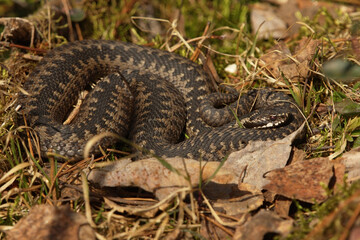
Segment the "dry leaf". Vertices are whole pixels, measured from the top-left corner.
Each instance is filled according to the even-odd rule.
[[[223,169],[232,170],[234,174],[236,174],[239,180],[239,189],[244,191],[257,192],[261,191],[263,188],[269,181],[263,177],[265,173],[275,169],[284,167],[289,159],[291,151],[291,145],[293,141],[302,131],[303,126],[296,131],[283,139],[275,141],[267,141],[251,142],[243,149],[237,152],[232,153],[224,164]]]
[[[301,161],[305,160],[306,156],[306,152],[303,150],[299,149],[295,147],[294,146],[292,154],[292,158],[290,160],[290,164],[300,161]]]
[[[8,239],[11,240],[23,239],[32,240],[58,240],[88,240],[95,239],[95,234],[84,216],[78,213],[72,212],[67,206],[55,207],[48,205],[38,205],[31,208],[29,215],[21,219],[8,233]]]
[[[254,210],[262,206],[264,200],[262,195],[258,194],[257,195],[251,194],[244,194],[243,196],[235,198],[227,199],[219,199],[213,202],[213,207],[216,208],[220,208],[224,210],[225,210],[226,214],[232,216],[237,215],[242,213],[246,213]]]
[[[341,158],[337,159],[337,161],[339,161],[345,165],[345,172],[347,173],[349,182],[350,181],[354,181],[360,179],[360,160],[359,162],[360,156],[360,147],[353,149],[352,150],[348,152],[343,154]]]
[[[255,4],[251,12],[251,23],[254,35],[257,34],[259,39],[268,39],[269,37],[278,38],[284,38],[288,36],[286,31],[287,27],[284,21],[277,16],[274,12],[274,8],[267,4]]]
[[[314,203],[314,200],[318,202],[323,202],[327,198],[325,190],[321,184],[328,186],[333,175],[333,164],[326,158],[318,158],[316,159],[306,160],[292,164],[283,168],[271,171],[265,177],[271,182],[265,186],[265,189],[289,198],[293,198],[310,203]]]
[[[276,46],[268,53],[262,56],[261,59],[263,61],[262,65],[266,68],[275,79],[281,79],[286,78],[293,82],[297,82],[307,77],[309,72],[309,64],[312,59],[314,54],[316,53],[316,49],[320,43],[319,41],[311,39],[302,39],[296,49],[294,54],[290,55],[287,47],[282,44]]]
[[[264,210],[260,210],[256,215],[245,223],[245,224],[238,227],[233,238],[235,240],[261,240],[265,239],[265,235],[269,233],[274,234],[274,233],[278,235],[283,236],[287,235],[292,227],[293,220],[284,220],[278,216],[273,212],[268,211]]]
[[[291,151],[291,142],[302,132],[302,126],[299,130],[283,139],[277,141],[257,142],[250,142],[243,150],[232,153],[222,167],[217,173],[215,177],[212,176],[219,168],[221,162],[202,162],[190,159],[174,158],[165,159],[177,171],[171,171],[160,163],[157,159],[151,158],[133,162],[129,159],[120,160],[100,169],[94,168],[89,175],[89,180],[97,184],[101,187],[126,187],[130,186],[139,187],[147,191],[154,193],[159,200],[163,199],[169,196],[173,192],[183,188],[191,190],[190,186],[195,187],[199,186],[201,179],[204,183],[212,177],[211,181],[219,186],[213,190],[222,189],[223,193],[217,193],[215,199],[228,199],[245,195],[236,188],[240,178],[242,183],[247,184],[251,184],[253,189],[251,192],[259,192],[268,181],[262,176],[268,171],[285,166]],[[215,194],[210,192],[208,194]]]
[[[344,184],[345,176],[345,165],[343,163],[335,161],[334,164],[334,174],[335,178],[334,185],[334,190],[335,194],[338,190],[342,191],[342,187],[340,187]]]
[[[292,203],[292,199],[291,201],[290,199],[280,196],[275,200],[274,207],[274,209],[277,214],[281,217],[286,218],[288,218],[289,214],[290,207]]]
[[[121,160],[100,169],[93,169],[89,175],[89,180],[103,187],[107,187],[132,186],[139,187],[147,191],[155,193],[158,199],[162,199],[178,189],[191,186],[199,186],[200,178],[205,181],[209,179],[219,166],[220,162],[201,162],[190,159],[174,158],[165,159],[171,166],[181,173],[181,175],[166,168],[155,158],[150,158],[134,162],[129,159]],[[220,169],[220,170],[214,179],[218,182],[224,184],[235,182],[237,181],[233,173],[226,169]],[[190,182],[186,178],[187,174],[191,175]],[[200,171],[202,174],[200,177]]]
[[[124,205],[125,204],[118,204],[114,201],[113,201],[108,198],[104,198],[104,201],[108,207],[109,206],[111,209],[115,210],[120,213],[127,213],[131,215],[135,215],[147,218],[151,218],[155,216],[158,213],[159,209],[164,209],[169,206],[168,202],[164,202],[162,203],[156,202],[152,205],[148,206],[144,206],[136,205],[132,204],[132,205],[128,204]]]
[[[100,169],[94,168],[89,175],[89,180],[97,184],[101,187],[123,187],[132,186],[139,187],[147,191],[155,193],[156,197],[161,200],[167,197],[171,193],[184,187],[190,189],[190,185],[193,187],[199,186],[200,180],[205,181],[209,180],[218,169],[221,162],[200,162],[192,159],[170,158],[165,160],[177,171],[171,171],[165,167],[156,158],[151,158],[133,162],[129,159],[120,160]],[[225,199],[242,196],[239,190],[236,186],[241,178],[242,183],[254,185],[257,193],[267,181],[263,176],[263,174],[273,169],[285,166],[291,150],[291,144],[294,138],[301,132],[302,128],[283,139],[277,141],[257,142],[251,142],[243,150],[232,153],[222,167],[217,173],[215,177],[211,179],[212,182],[220,185],[216,188],[224,190],[217,194],[216,198]],[[189,175],[191,180],[187,179]]]

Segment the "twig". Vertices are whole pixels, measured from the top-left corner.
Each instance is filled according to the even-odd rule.
[[[347,223],[345,228],[339,239],[340,240],[346,240],[350,230],[354,224],[358,217],[360,213],[360,204],[358,204],[350,219]]]
[[[198,40],[197,46],[194,52],[190,58],[191,61],[196,61],[199,56],[199,55],[201,51],[200,49],[201,49],[202,44],[207,38],[208,32],[210,28],[211,23],[209,22],[207,22],[207,24],[202,35],[202,39],[201,37],[199,42]]]
[[[230,230],[219,223],[213,219],[203,214],[201,214],[205,219],[212,223],[225,232],[232,237],[234,236],[234,232],[230,231]]]
[[[48,50],[36,48],[24,46],[22,45],[15,44],[2,41],[0,43],[0,46],[8,47],[13,48],[11,47],[22,49],[24,49],[29,51],[33,51],[41,53],[46,53],[47,51]]]
[[[319,223],[316,226],[304,239],[315,239],[315,236],[325,229],[334,219],[338,214],[341,210],[342,210],[347,206],[348,206],[350,202],[359,197],[360,197],[360,190],[356,192],[352,195],[352,196],[340,204],[332,213],[327,216]]]
[[[64,9],[66,16],[69,29],[69,34],[70,40],[71,42],[75,41],[74,33],[72,25],[72,23],[70,15],[70,7],[67,0],[62,0],[62,1],[64,8]]]

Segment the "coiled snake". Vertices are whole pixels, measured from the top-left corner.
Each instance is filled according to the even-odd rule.
[[[270,90],[252,90],[238,99],[234,94],[216,93],[208,82],[208,78],[200,66],[178,55],[164,51],[127,43],[98,40],[88,40],[66,44],[49,52],[30,75],[24,86],[29,95],[20,93],[19,102],[30,126],[36,131],[39,137],[42,155],[52,151],[76,160],[82,158],[85,144],[92,137],[103,132],[112,132],[124,137],[145,149],[150,150],[158,156],[169,157],[179,156],[205,160],[220,160],[229,153],[242,148],[251,140],[262,140],[282,138],[297,129],[302,121],[302,116],[288,95]],[[93,83],[97,83],[89,94],[74,121],[69,125],[63,125],[64,120],[77,100],[80,92],[88,88]],[[252,127],[254,117],[248,113],[254,109],[255,113],[265,111],[272,120],[266,128]],[[231,115],[236,111],[246,128],[241,128]],[[99,144],[107,146],[114,143],[114,139],[104,137]],[[235,102],[229,107],[221,108],[224,103]],[[91,151],[95,153],[99,150],[96,144]],[[184,131],[188,137],[184,139]]]

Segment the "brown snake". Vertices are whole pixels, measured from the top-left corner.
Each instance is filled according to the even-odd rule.
[[[112,132],[128,139],[135,144],[161,157],[186,157],[205,160],[220,160],[233,151],[241,149],[250,141],[282,138],[296,130],[302,124],[302,116],[290,97],[285,94],[271,90],[252,90],[238,99],[238,109],[228,107],[222,108],[224,104],[236,100],[233,94],[215,93],[209,84],[208,77],[199,65],[175,54],[164,51],[122,42],[89,40],[66,44],[49,52],[30,75],[24,86],[29,95],[20,94],[19,102],[30,125],[38,133],[42,153],[53,152],[72,158],[79,159],[83,157],[84,146],[89,139],[102,132]],[[69,125],[62,124],[81,92],[93,83],[97,83],[89,94],[74,121]],[[250,110],[267,115],[271,122],[266,125],[265,129],[255,123],[260,117],[249,114]],[[246,128],[240,128],[236,120],[227,116],[235,110]],[[112,138],[104,138],[98,143],[106,147],[116,141]],[[98,145],[94,145],[91,151],[94,153],[98,152]],[[189,138],[183,138],[184,131]]]

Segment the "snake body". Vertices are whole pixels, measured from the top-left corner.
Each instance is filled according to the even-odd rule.
[[[290,97],[282,93],[269,90],[253,90],[240,97],[237,103],[239,107],[234,110],[218,109],[222,103],[235,100],[234,95],[216,93],[210,83],[206,74],[199,65],[173,53],[127,43],[99,40],[87,40],[63,45],[49,52],[35,68],[24,85],[27,94],[20,93],[19,102],[28,121],[29,126],[33,128],[39,137],[41,153],[55,152],[70,158],[78,159],[82,158],[85,144],[92,137],[103,132],[112,132],[127,138],[133,143],[162,157],[186,157],[205,160],[220,160],[230,152],[241,149],[250,141],[283,138],[298,128],[302,121],[302,116]],[[236,120],[230,119],[216,123],[225,118],[225,113],[236,111],[240,119],[248,120],[252,117],[249,112],[253,109],[259,111],[271,109],[281,115],[287,114],[286,122],[278,126],[271,126],[265,129],[255,128],[240,128]],[[79,113],[70,125],[62,124],[81,92],[93,83],[97,84],[87,96]],[[115,143],[115,139],[107,137],[97,143],[104,146]],[[99,148],[96,144],[91,151],[96,153]],[[183,140],[184,131],[189,138]]]

